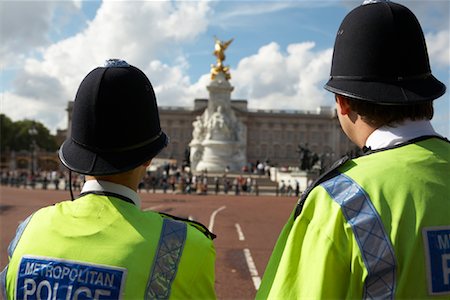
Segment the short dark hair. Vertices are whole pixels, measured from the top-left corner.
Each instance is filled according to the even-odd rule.
[[[359,115],[360,115],[363,121],[374,127],[378,128],[382,126],[395,126],[396,123],[400,123],[405,120],[431,120],[434,114],[433,103],[432,101],[417,103],[406,105],[382,105],[366,101],[359,100],[344,96],[340,96],[348,100],[350,108]]]

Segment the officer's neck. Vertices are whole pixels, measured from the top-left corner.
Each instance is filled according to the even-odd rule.
[[[145,166],[139,166],[139,167],[126,172],[112,175],[96,176],[86,176],[86,180],[99,180],[106,181],[122,185],[127,187],[135,191],[138,191],[138,186],[142,179],[145,172]]]
[[[361,119],[360,118],[360,122],[359,122],[354,126],[350,136],[348,137],[361,149],[363,149],[366,144],[367,140],[369,137],[377,128],[370,125],[365,122]]]
[[[336,98],[336,105],[337,109],[338,117],[341,127],[348,138],[360,148],[362,149],[365,145],[368,138],[377,128],[369,124],[363,120],[362,116],[357,113],[351,109],[349,102],[346,98],[338,96]]]

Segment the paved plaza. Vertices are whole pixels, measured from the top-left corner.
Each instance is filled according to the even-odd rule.
[[[224,194],[214,195],[187,195],[172,193],[154,193],[141,192],[142,209],[159,211],[178,216],[193,219],[202,223],[213,231],[218,236],[215,240],[216,254],[216,291],[219,299],[253,299],[268,260],[279,233],[287,220],[297,201],[296,197],[285,197]],[[60,190],[37,190],[1,186],[0,191],[0,223],[1,245],[0,268],[4,268],[7,263],[7,246],[13,237],[18,224],[34,211],[41,207],[54,204],[70,197],[68,191]]]

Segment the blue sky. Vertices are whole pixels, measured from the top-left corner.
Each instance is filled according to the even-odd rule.
[[[235,39],[227,50],[225,63],[231,67],[231,84],[235,87],[232,97],[236,99],[247,99],[250,108],[312,110],[322,105],[334,105],[333,96],[322,88],[329,74],[334,36],[344,16],[363,1],[159,1],[4,1],[0,1],[0,67],[0,111],[15,120],[27,118],[39,120],[53,131],[67,127],[66,102],[73,99],[79,84],[87,73],[108,58],[122,58],[142,69],[152,81],[160,106],[192,106],[194,98],[206,98],[210,66],[216,60],[212,54],[215,36],[222,40]],[[427,1],[404,1],[397,1],[407,6],[416,14],[425,32],[433,74],[450,87],[450,45],[449,2],[445,0]],[[435,102],[436,113],[433,124],[439,133],[450,137],[450,97],[448,93]]]

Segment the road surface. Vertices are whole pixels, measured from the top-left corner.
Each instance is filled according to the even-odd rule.
[[[253,299],[278,235],[295,205],[297,199],[293,197],[260,196],[240,195],[189,195],[153,193],[139,193],[142,200],[142,209],[159,211],[185,218],[190,218],[202,223],[214,232],[218,236],[214,241],[216,249],[216,291],[219,299]],[[2,186],[0,190],[0,221],[1,247],[0,268],[3,269],[7,263],[7,247],[13,237],[18,224],[34,211],[44,206],[51,205],[70,197],[67,191],[21,189]]]

